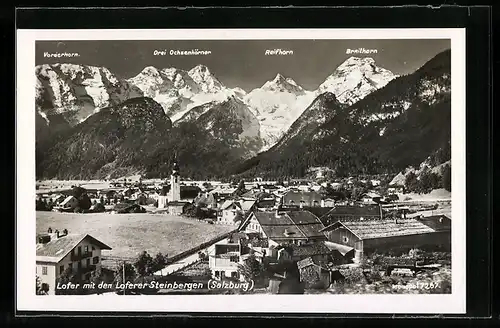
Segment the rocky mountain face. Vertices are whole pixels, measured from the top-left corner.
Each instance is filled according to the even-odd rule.
[[[43,178],[87,178],[121,176],[139,172],[154,177],[167,175],[174,155],[182,162],[187,176],[203,178],[234,175],[303,176],[311,166],[329,167],[339,175],[363,173],[398,172],[411,165],[417,165],[450,139],[450,51],[438,55],[413,74],[398,77],[375,64],[371,58],[349,58],[314,91],[305,90],[292,79],[281,74],[248,93],[240,88],[228,88],[205,66],[199,65],[187,71],[174,68],[147,67],[136,76],[127,80],[120,80],[105,68],[67,64],[41,65],[36,68],[37,82],[36,136],[37,140],[37,176]]]
[[[238,145],[228,143],[228,137],[220,138],[223,128],[229,124],[235,136],[234,141],[245,140],[246,135],[241,136],[241,122],[219,122],[216,109],[206,117],[201,117],[200,125],[189,121],[177,123],[174,127],[160,104],[150,98],[141,97],[128,100],[118,105],[104,108],[73,128],[60,133],[52,139],[50,144],[37,148],[36,174],[39,179],[55,178],[66,179],[114,178],[136,174],[152,177],[167,177],[170,173],[174,157],[183,163],[183,175],[195,178],[202,178],[220,176],[224,174],[226,169],[238,160],[240,155]],[[211,129],[201,128],[203,123],[213,120],[221,125],[217,128]],[[228,103],[219,109],[238,112],[238,108],[227,108],[235,104]],[[219,134],[212,132],[219,130]]]
[[[417,166],[431,154],[451,141],[450,62],[450,50],[437,55],[414,73],[396,78],[391,81],[382,88],[372,92],[361,100],[344,109],[336,107],[335,113],[324,122],[313,128],[308,124],[287,136],[274,147],[241,165],[235,172],[241,174],[254,174],[276,176],[303,176],[310,166],[325,166],[334,169],[338,175],[362,174],[395,173],[411,165]]]
[[[147,67],[136,76],[127,81],[142,90],[146,96],[150,97],[159,103],[163,108],[165,112],[174,122],[182,117],[193,108],[214,101],[222,101],[233,95],[241,96],[243,90],[239,89],[234,90],[226,87],[212,74],[206,66],[202,65],[198,65],[188,71],[175,68],[170,68],[158,69],[154,67]]]
[[[238,157],[247,158],[256,155],[258,151],[262,148],[262,141],[260,137],[260,124],[256,117],[250,110],[247,105],[235,96],[231,96],[223,101],[215,101],[199,106],[193,108],[178,120],[174,125],[179,125],[186,122],[191,122],[200,129],[207,131],[212,137],[224,143],[236,152]]]
[[[106,68],[93,66],[69,64],[56,64],[50,65],[46,64],[35,67],[36,81],[36,108],[38,112],[46,121],[49,126],[54,125],[54,121],[63,121],[72,127],[81,122],[101,108],[116,105],[128,99],[143,96],[143,91],[125,81],[119,79]]]

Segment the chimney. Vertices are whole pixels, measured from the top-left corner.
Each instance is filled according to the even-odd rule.
[[[281,205],[278,205],[276,208],[275,212],[275,216],[276,218],[280,218],[281,217],[280,212],[282,208],[281,209]]]

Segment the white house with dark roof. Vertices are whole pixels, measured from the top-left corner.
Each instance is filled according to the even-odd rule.
[[[42,285],[44,284],[48,285],[48,294],[55,294],[56,282],[58,277],[67,269],[71,269],[73,273],[80,275],[80,278],[85,281],[90,277],[90,273],[101,266],[101,250],[112,250],[109,246],[87,234],[62,234],[57,231],[55,232],[37,236],[36,257],[36,274],[39,278]]]

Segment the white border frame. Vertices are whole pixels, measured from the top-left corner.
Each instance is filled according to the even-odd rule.
[[[144,312],[196,312],[207,313],[230,312],[281,313],[364,313],[397,314],[461,314],[466,312],[466,266],[465,211],[466,207],[465,184],[465,67],[465,28],[451,29],[229,29],[107,30],[17,30],[16,65],[16,220],[16,310],[21,311],[83,311]],[[452,293],[447,295],[253,295],[181,295],[108,297],[70,296],[35,296],[35,252],[34,241],[36,232],[35,205],[35,103],[35,40],[200,40],[204,39],[240,40],[245,39],[440,39],[451,39],[452,167]]]

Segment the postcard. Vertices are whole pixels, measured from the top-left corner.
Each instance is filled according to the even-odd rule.
[[[438,314],[465,313],[465,29],[172,29],[168,30],[18,30],[16,74],[17,182],[16,234],[17,309],[33,311],[91,311],[181,313],[373,313]]]

